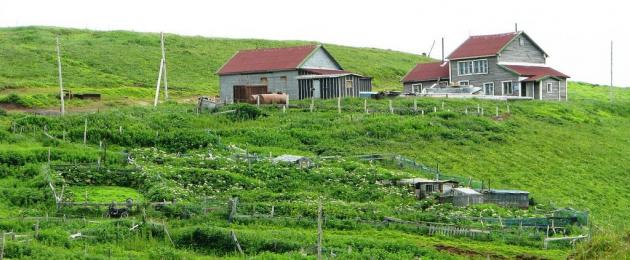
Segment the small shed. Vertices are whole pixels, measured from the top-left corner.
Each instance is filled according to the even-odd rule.
[[[299,168],[308,168],[314,165],[313,161],[307,157],[295,155],[290,155],[286,154],[277,157],[273,159],[272,160],[273,163],[280,163],[293,164],[297,166],[299,166]]]
[[[433,180],[422,178],[412,178],[408,179],[403,179],[397,182],[397,184],[402,185],[407,185],[413,187],[416,198],[421,199],[425,198],[429,195],[433,193],[441,193],[441,194],[450,192],[453,188],[457,187],[458,183],[457,181],[447,180]]]
[[[483,190],[484,200],[487,203],[491,203],[499,205],[505,207],[511,207],[527,209],[529,205],[529,192],[525,191],[517,190],[509,190],[489,189],[489,190]]]
[[[484,195],[472,189],[468,188],[452,188],[452,201],[454,205],[460,207],[464,207],[484,203]]]

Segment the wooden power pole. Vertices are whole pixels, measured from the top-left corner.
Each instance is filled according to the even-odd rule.
[[[610,102],[613,102],[613,42],[611,39],[610,46],[610,89],[609,96]]]
[[[62,117],[65,113],[64,94],[63,86],[62,73],[60,49],[60,43],[59,36],[57,36],[56,39],[56,49],[57,55],[58,71],[58,75],[60,91],[61,111],[61,112]]]
[[[161,56],[160,66],[159,70],[155,96],[154,101],[154,106],[157,106],[159,98],[160,87],[162,78],[163,75],[164,79],[164,89],[165,99],[168,100],[168,88],[166,62],[165,52],[164,41],[164,34],[160,32],[161,48],[161,52],[162,58]]]

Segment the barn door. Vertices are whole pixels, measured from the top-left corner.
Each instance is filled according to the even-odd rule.
[[[253,95],[262,94],[268,93],[267,92],[267,86],[265,85],[250,86],[246,85],[242,85],[238,86],[234,86],[234,103],[248,102],[250,97]]]

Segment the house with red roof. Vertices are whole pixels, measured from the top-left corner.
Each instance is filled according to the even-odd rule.
[[[239,51],[217,71],[220,79],[220,93],[221,99],[230,102],[247,102],[251,95],[270,93],[287,93],[290,99],[302,99],[313,98],[322,99],[351,96],[359,96],[359,92],[372,91],[371,78],[345,70],[322,45],[309,45],[292,47],[243,50]]]
[[[439,94],[464,94],[474,96],[534,99],[539,100],[567,100],[567,80],[569,76],[550,67],[545,63],[548,55],[531,37],[524,32],[520,31],[511,33],[471,36],[448,56],[446,62],[419,64],[408,73],[402,80],[405,92],[423,95]]]

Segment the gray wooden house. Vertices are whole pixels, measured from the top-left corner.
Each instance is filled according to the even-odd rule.
[[[412,188],[417,199],[423,199],[432,194],[435,193],[441,194],[450,193],[452,189],[458,187],[458,182],[451,180],[433,180],[422,178],[411,178],[409,179],[402,179],[397,182],[398,185],[406,185],[412,187]]]
[[[251,95],[280,92],[288,94],[290,99],[300,99],[313,98],[322,99],[339,97],[359,96],[359,92],[372,91],[371,78],[355,73],[344,70],[341,66],[323,46],[318,45],[292,47],[244,50],[238,52],[217,71],[220,79],[220,94],[221,100],[229,102],[246,102]]]
[[[569,76],[550,67],[545,63],[548,55],[529,35],[521,31],[501,34],[471,36],[449,55],[445,63],[419,64],[408,73],[402,80],[406,93],[422,93],[439,92],[434,89],[441,89],[443,93],[456,92],[451,89],[464,89],[463,94],[486,96],[495,96],[541,100],[568,100],[567,81]]]

